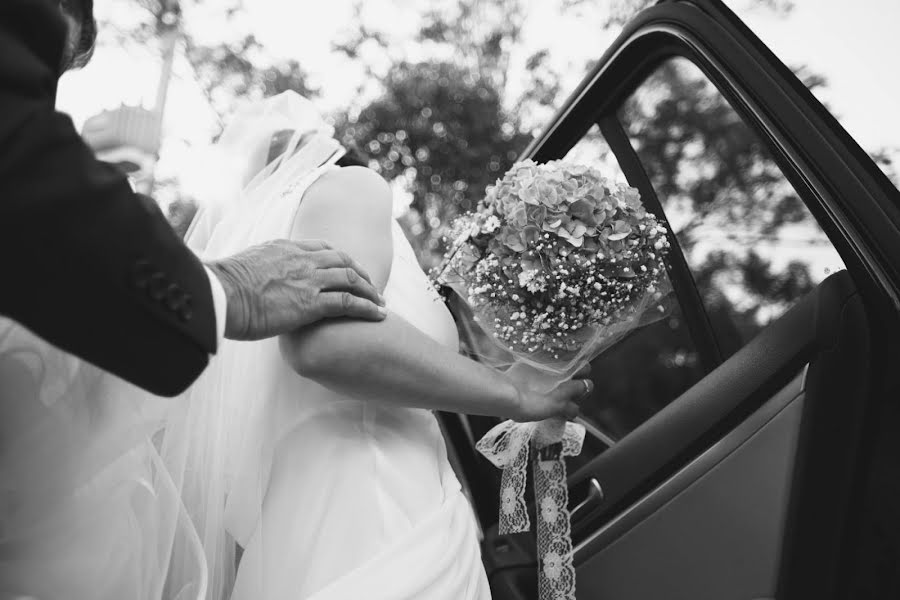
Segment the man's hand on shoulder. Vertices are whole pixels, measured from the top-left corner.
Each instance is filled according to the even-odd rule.
[[[377,321],[385,318],[384,302],[365,271],[346,253],[332,249],[326,242],[277,240],[252,247],[234,256],[207,264],[222,284],[227,300],[225,338],[239,340],[257,340],[287,333],[324,318],[335,317],[351,317]]]

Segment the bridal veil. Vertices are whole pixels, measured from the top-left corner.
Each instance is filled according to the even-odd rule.
[[[206,371],[184,396],[185,410],[172,410],[161,451],[196,529],[208,564],[209,579],[205,597],[210,600],[227,599],[234,581],[238,546],[244,543],[261,511],[267,475],[253,471],[255,477],[234,480],[242,462],[266,465],[274,449],[272,434],[278,426],[261,407],[272,383],[271,366],[281,364],[276,340],[249,343],[224,340]],[[195,185],[200,207],[186,237],[187,245],[206,261],[224,257],[249,247],[259,231],[288,230],[296,207],[280,201],[296,185],[332,166],[345,152],[333,136],[333,131],[309,101],[291,91],[254,104],[236,115],[221,136]],[[194,566],[190,547],[186,543],[175,548],[171,577],[182,580]]]

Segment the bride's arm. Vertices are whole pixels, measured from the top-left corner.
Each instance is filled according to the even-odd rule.
[[[553,416],[574,417],[577,412],[575,401],[585,393],[585,384],[579,381],[565,383],[548,395],[537,394],[516,384],[506,376],[467,358],[438,343],[395,314],[389,314],[384,321],[329,320],[312,325],[280,338],[282,354],[298,373],[337,391],[359,398],[422,408],[532,420]],[[382,292],[390,274],[392,255],[391,223],[392,201],[390,187],[378,175],[368,169],[349,167],[326,174],[308,189],[296,215],[292,235],[294,239],[313,238],[322,239],[353,256],[367,271]]]

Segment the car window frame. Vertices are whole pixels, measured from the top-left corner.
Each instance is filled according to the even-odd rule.
[[[629,185],[638,189],[645,206],[667,229],[667,238],[671,247],[665,266],[675,300],[678,304],[695,351],[697,352],[703,378],[723,362],[724,356],[714,331],[704,302],[690,267],[661,202],[637,152],[616,113],[604,113],[577,127],[582,132],[581,137],[569,139],[570,147],[560,146],[555,151],[560,154],[545,159],[550,160],[563,158],[588,135],[596,124],[604,141],[614,156]],[[616,440],[591,423],[580,421],[587,426],[587,433],[608,448],[614,445]],[[615,352],[614,347],[610,351]]]
[[[618,116],[614,113],[601,116],[598,120],[600,130],[618,161],[630,185],[638,189],[647,210],[655,215],[667,228],[667,238],[671,247],[666,263],[667,272],[677,301],[680,306],[691,338],[699,355],[704,374],[708,374],[723,361],[723,354],[711,324],[707,311],[687,260],[654,187]]]

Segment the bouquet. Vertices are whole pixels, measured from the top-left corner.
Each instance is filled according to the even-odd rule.
[[[664,262],[669,248],[666,228],[644,207],[637,189],[611,181],[594,168],[557,161],[540,164],[528,160],[518,163],[490,189],[475,211],[457,218],[450,231],[454,241],[435,279],[439,286],[454,293],[464,315],[458,322],[466,330],[471,349],[482,361],[517,378],[527,378],[532,386],[549,391],[630,331],[665,313],[662,303],[668,291]],[[558,419],[535,424],[505,422],[493,429],[478,444],[479,451],[502,469],[500,534],[529,529],[524,493],[529,446],[534,445],[538,455],[534,468],[538,513],[539,586],[542,598],[574,598],[574,576],[563,457],[579,454],[585,429]]]
[[[664,260],[669,248],[666,228],[643,206],[637,189],[608,180],[597,169],[556,161],[540,164],[527,160],[516,164],[487,194],[474,212],[460,217],[452,225],[451,236],[455,241],[436,277],[439,284],[451,289],[466,301],[474,322],[489,340],[473,350],[498,369],[529,367],[550,389],[567,378],[621,336],[651,318],[650,309],[660,310],[667,291]]]

